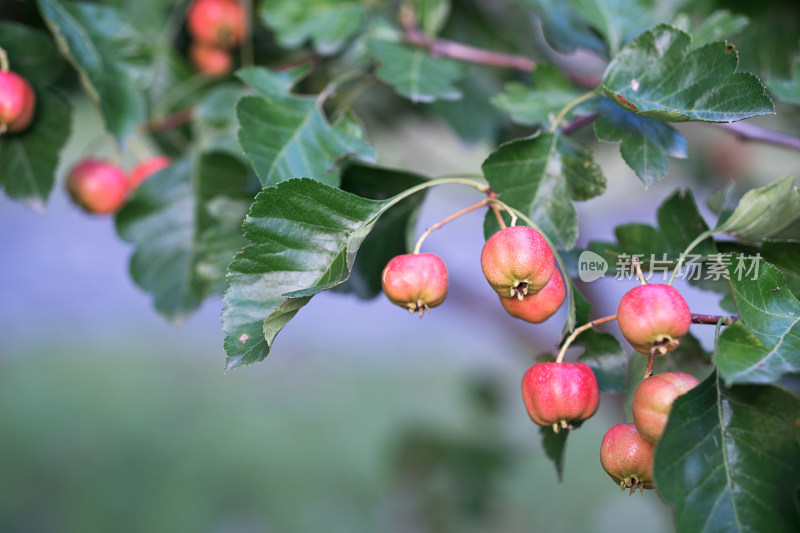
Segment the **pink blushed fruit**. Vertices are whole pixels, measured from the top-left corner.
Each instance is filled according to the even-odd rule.
[[[239,45],[245,37],[247,32],[246,13],[240,2],[236,0],[195,0],[189,8],[187,16],[187,27],[190,34],[196,41],[215,47],[227,49],[233,48]]]
[[[634,422],[640,435],[653,444],[657,443],[663,433],[674,400],[679,396],[687,392],[699,384],[699,379],[689,374],[678,372],[664,372],[644,379],[637,387],[634,396],[632,408]]]
[[[124,172],[117,166],[101,160],[93,159],[86,159],[78,164],[71,170],[67,179],[67,189],[73,200],[87,212],[98,214],[108,214],[116,212],[124,204],[128,190],[128,183]]]
[[[190,47],[189,52],[189,56],[198,71],[208,77],[215,77],[224,75],[230,72],[233,68],[233,59],[230,52],[224,49],[201,42],[194,42]]]
[[[643,438],[639,434],[634,423],[622,423],[612,426],[606,433],[601,444],[600,458],[602,467],[609,475],[623,490],[629,487],[631,495],[637,488],[641,491],[654,488],[653,473],[653,463],[654,445]]]
[[[680,339],[688,332],[691,323],[691,315],[688,305],[677,290],[667,284],[647,284],[635,287],[626,293],[619,302],[617,313],[618,325],[623,335],[636,351],[646,354],[654,353],[662,356],[678,347]]]
[[[534,365],[525,372],[522,381],[522,396],[529,415],[533,422],[542,426],[552,426],[556,433],[561,428],[571,428],[571,423],[588,419],[596,412],[599,401],[599,387],[593,372],[585,363],[563,363],[549,362]]]
[[[36,100],[35,93],[29,82],[21,76],[11,71],[0,71],[0,134],[21,132],[29,127],[33,119]]]
[[[523,226],[513,226],[501,230],[490,237],[484,245],[481,254],[481,266],[484,274],[491,287],[502,297],[516,297],[521,300],[525,295],[538,293],[549,282],[555,268],[553,252],[543,236],[536,230]]]
[[[166,156],[156,156],[143,161],[132,169],[128,177],[128,186],[131,190],[136,188],[145,180],[153,174],[169,166],[172,161],[170,157]]]
[[[436,254],[424,253],[417,254],[405,254],[397,256],[391,259],[382,272],[382,283],[383,291],[392,303],[407,308],[411,313],[418,312],[421,317],[425,311],[442,304],[447,294],[448,286],[447,270],[444,263]]]
[[[566,290],[562,274],[555,269],[550,280],[541,291],[535,294],[529,294],[521,299],[500,297],[500,302],[508,313],[512,316],[531,323],[542,323],[556,313],[565,300]]]

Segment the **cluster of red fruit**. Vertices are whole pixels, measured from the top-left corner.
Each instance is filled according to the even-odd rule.
[[[32,86],[25,78],[14,72],[9,70],[8,63],[5,52],[0,49],[0,135],[7,133],[18,133],[28,128],[33,121],[36,102],[36,97]]]
[[[247,22],[245,10],[238,0],[195,0],[189,8],[187,16],[187,29],[192,38],[192,42],[189,49],[189,55],[196,68],[202,73],[211,77],[223,75],[231,71],[233,66],[233,60],[230,50],[240,45],[247,33]]]
[[[167,156],[158,156],[147,159],[133,168],[127,176],[123,169],[112,163],[103,160],[90,158],[83,160],[74,166],[68,176],[66,184],[68,192],[76,204],[80,205],[86,212],[98,214],[109,214],[118,211],[125,202],[130,192],[137,188],[149,176],[171,164],[171,159]]]
[[[562,274],[555,268],[553,252],[543,236],[536,230],[523,226],[513,226],[501,230],[487,240],[481,254],[481,266],[486,279],[499,296],[501,303],[508,313],[517,318],[533,323],[541,323],[554,314],[564,302],[566,292]],[[448,286],[447,271],[443,261],[437,255],[428,253],[412,253],[394,257],[385,267],[382,274],[383,291],[392,303],[408,309],[411,313],[418,312],[422,316],[425,311],[442,303],[446,297]]]
[[[601,445],[601,463],[606,472],[623,488],[638,489],[653,488],[653,452],[662,434],[674,399],[699,384],[697,378],[686,373],[672,372],[652,375],[652,359],[675,349],[691,325],[691,313],[683,297],[672,286],[663,284],[644,284],[627,292],[619,302],[616,317],[608,317],[605,321],[616,318],[622,334],[635,350],[649,356],[648,373],[635,391],[632,424],[617,424],[608,430]],[[562,275],[555,267],[553,252],[544,237],[531,227],[513,226],[499,231],[486,241],[481,254],[481,266],[487,280],[500,297],[501,304],[511,316],[534,323],[542,322],[554,314],[565,300],[565,285]],[[571,340],[566,340],[556,362],[537,363],[528,369],[522,378],[522,396],[530,417],[536,424],[552,427],[555,432],[571,428],[595,414],[599,401],[599,387],[593,371],[584,362],[570,363],[561,362],[564,351]],[[422,316],[425,310],[443,303],[448,286],[447,271],[442,260],[434,254],[411,253],[394,257],[384,268],[382,276],[383,291],[392,302]]]

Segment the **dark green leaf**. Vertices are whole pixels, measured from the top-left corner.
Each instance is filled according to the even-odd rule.
[[[311,41],[316,51],[324,55],[334,54],[359,31],[363,23],[365,12],[364,6],[357,0],[307,0],[300,2],[293,0],[268,0],[260,3],[259,15],[263,23],[274,31],[281,46],[292,49]]]
[[[746,16],[733,14],[726,10],[718,10],[711,14],[693,33],[692,48],[696,49],[716,41],[738,34],[749,24],[749,20]]]
[[[660,6],[669,6],[670,2],[662,2],[658,3],[651,0],[569,0],[579,14],[607,40],[611,58],[616,55],[621,46],[657,22],[666,18],[655,7]]]
[[[228,287],[225,293],[225,307],[222,314],[228,370],[263,360],[268,354],[277,334],[313,295],[341,284],[349,277],[357,251],[381,214],[404,198],[395,197],[380,201],[365,199],[310,179],[293,179],[262,191],[253,204],[243,226],[245,235],[250,242],[236,257],[229,267]]]
[[[263,185],[267,187],[294,177],[309,177],[331,185],[339,185],[340,173],[337,167],[339,160],[351,154],[368,161],[374,159],[374,149],[363,140],[363,129],[346,119],[334,125],[329,124],[316,98],[293,95],[289,91],[293,78],[285,73],[274,73],[266,69],[255,68],[239,71],[240,77],[253,88],[260,92],[262,96],[248,96],[241,99],[237,106],[237,114],[240,124],[239,141]]]
[[[463,96],[457,100],[438,100],[428,105],[428,109],[445,119],[463,141],[476,142],[488,140],[494,141],[500,129],[507,125],[507,121],[497,108],[490,103],[490,99],[498,92],[500,84],[496,79],[483,70],[475,69],[466,76],[454,83]]]
[[[727,328],[720,337],[715,360],[720,373],[727,384],[742,383],[771,383],[777,381],[783,374],[800,372],[800,302],[787,287],[785,278],[775,267],[761,259],[752,259],[741,268],[738,262],[732,260],[728,268],[728,273],[734,300],[742,322]]]
[[[797,415],[800,411],[800,399],[776,388],[765,386],[737,386],[728,388],[714,374],[694,389],[681,396],[674,402],[665,431],[656,449],[654,470],[656,483],[660,496],[674,506],[677,532],[768,531],[778,533],[788,533],[800,530],[800,517],[793,496],[800,472],[800,426],[797,422]]]
[[[520,210],[527,215],[543,230],[556,247],[568,249],[574,245],[578,232],[576,211],[571,199],[568,183],[563,173],[563,165],[560,154],[557,150],[557,135],[547,133],[532,137],[520,139],[503,144],[484,161],[482,168],[485,176],[492,189],[498,193],[498,198],[510,206]]]
[[[337,288],[345,292],[352,292],[361,298],[373,298],[381,292],[381,272],[392,257],[409,252],[413,246],[415,227],[418,211],[425,197],[424,192],[420,192],[402,200],[376,222],[372,230],[362,244],[348,280]],[[346,168],[342,176],[342,189],[362,197],[378,200],[385,200],[425,181],[424,177],[408,172],[361,164],[353,164]]]
[[[60,152],[71,134],[72,110],[69,103],[61,96],[50,89],[37,92],[37,104],[34,119],[30,127],[21,133],[0,135],[0,184],[10,198],[21,200],[37,209],[42,210],[53,186]]]
[[[718,233],[723,233],[747,241],[758,241],[780,234],[781,230],[787,228],[800,218],[800,195],[793,183],[794,179],[790,176],[786,176],[769,185],[748,191],[741,199],[732,213],[724,220],[720,221],[714,231]]]
[[[773,105],[760,81],[752,74],[735,72],[738,62],[738,54],[733,45],[722,42],[713,43],[696,50],[690,50],[691,37],[679,29],[666,25],[661,25],[642,34],[620,51],[607,68],[602,85],[605,94],[625,109],[649,118],[665,121],[689,121],[730,122],[773,112]]]
[[[557,477],[560,484],[563,480],[563,469],[566,450],[566,446],[567,438],[572,430],[568,429],[563,429],[556,434],[551,426],[546,427],[540,427],[539,431],[542,438],[542,445],[546,455],[553,462],[556,469]],[[572,422],[573,429],[578,429],[582,424],[582,422]]]
[[[641,116],[612,104],[608,99],[601,105],[602,113],[594,123],[594,129],[598,140],[612,143],[621,142],[620,151],[624,160],[633,170],[646,187],[652,186],[665,176],[669,168],[669,157],[685,158],[689,155],[685,138],[671,126],[660,121]]]
[[[534,72],[534,87],[515,82],[507,84],[504,92],[492,98],[492,102],[496,107],[510,116],[511,120],[518,124],[529,126],[541,125],[547,128],[559,111],[581,95],[566,77],[557,67],[550,65],[539,65]]]
[[[597,380],[600,391],[607,393],[619,393],[624,391],[627,377],[628,355],[614,335],[591,330],[582,333],[574,342],[574,346],[584,346],[585,350],[578,360],[588,365],[594,373]]]
[[[460,63],[447,59],[433,57],[425,50],[379,39],[371,39],[368,43],[368,51],[380,63],[375,73],[379,78],[393,87],[397,93],[415,102],[429,103],[438,99],[453,100],[460,98],[461,94],[454,82],[466,73],[466,68]]]
[[[6,51],[10,65],[10,70],[19,74],[28,80],[33,86],[41,88],[56,79],[63,71],[64,63],[48,33],[34,28],[6,20],[0,20],[0,47]]]
[[[171,321],[180,322],[196,309],[213,288],[219,288],[220,264],[231,260],[238,248],[234,248],[240,241],[239,221],[234,221],[234,212],[220,213],[221,208],[231,208],[252,197],[252,184],[250,175],[242,164],[228,155],[211,152],[200,157],[187,156],[149,178],[138,188],[128,204],[117,215],[116,221],[118,234],[136,247],[129,266],[135,282],[146,292],[153,296],[155,308]],[[200,264],[202,269],[202,275],[197,271]]]
[[[768,89],[780,100],[784,102],[796,105],[800,105],[800,59],[794,63],[792,70],[792,76],[790,80],[780,80],[774,79],[767,82]]]
[[[575,10],[569,3],[562,0],[515,0],[516,2],[532,9],[540,18],[546,40],[555,49],[563,53],[570,53],[579,48],[589,50],[601,55],[606,53],[605,46],[602,39],[592,31],[590,26]]]
[[[567,181],[571,197],[575,200],[581,201],[591,199],[604,193],[607,188],[607,183],[601,167],[594,161],[593,152],[586,147],[567,138],[560,138],[557,149],[561,155],[562,171]]]
[[[38,0],[40,10],[62,53],[79,73],[82,84],[100,108],[107,130],[123,142],[147,116],[144,96],[139,85],[137,68],[143,66],[144,47],[142,38],[128,23],[119,11],[112,7],[64,0]]]
[[[417,16],[419,26],[425,33],[432,36],[437,34],[444,26],[447,20],[451,10],[451,4],[450,0],[413,0],[414,10]]]

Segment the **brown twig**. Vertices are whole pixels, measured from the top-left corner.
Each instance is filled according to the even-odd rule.
[[[595,121],[601,114],[592,114],[590,115],[581,116],[569,122],[562,127],[561,131],[563,135],[567,136],[584,126],[589,124]]]
[[[158,133],[170,130],[176,128],[185,124],[192,120],[194,116],[194,112],[193,108],[188,108],[169,115],[159,120],[154,120],[144,123],[140,128],[140,132],[153,132]]]
[[[757,125],[744,122],[734,122],[717,124],[718,126],[727,130],[743,141],[752,141],[765,143],[800,151],[800,137],[762,127]]]
[[[721,324],[728,326],[739,320],[739,317],[735,315],[725,317],[717,315],[699,314],[692,314],[691,319],[692,323],[697,324],[716,325],[722,319]]]

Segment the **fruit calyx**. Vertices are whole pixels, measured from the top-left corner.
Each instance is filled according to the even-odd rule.
[[[399,306],[407,308],[410,313],[419,313],[421,318],[426,311],[441,304],[447,295],[448,283],[447,271],[444,263],[437,255],[429,253],[414,253],[400,255],[393,258],[388,262],[382,273],[382,289],[391,302]]]

